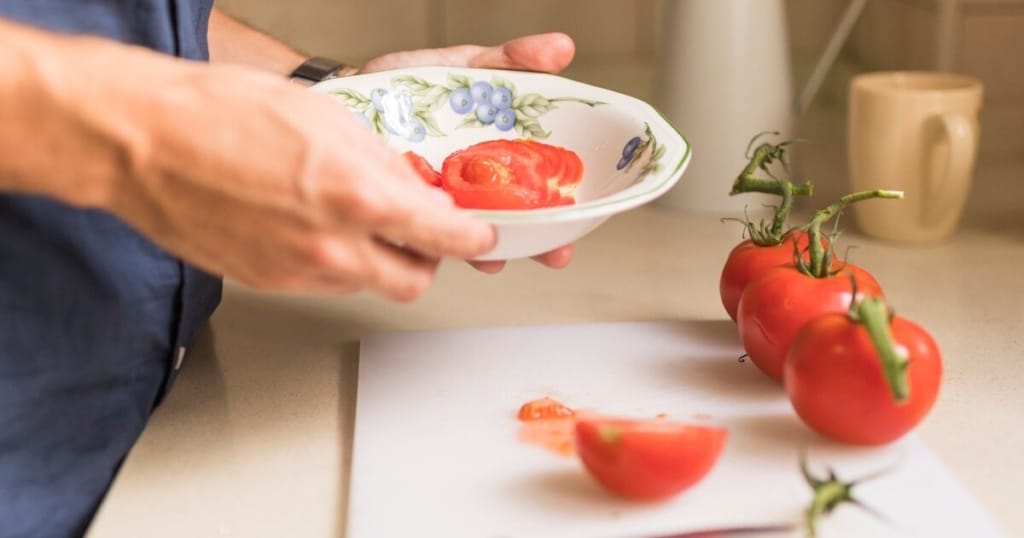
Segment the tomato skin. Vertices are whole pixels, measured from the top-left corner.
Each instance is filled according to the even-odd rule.
[[[808,426],[823,435],[841,442],[862,445],[879,445],[894,441],[913,429],[929,412],[937,398],[942,378],[942,363],[937,344],[922,327],[897,315],[891,321],[891,332],[897,349],[903,348],[909,361],[907,372],[910,390],[909,399],[901,403],[895,401],[886,382],[878,355],[866,329],[844,314],[832,313],[817,317],[800,330],[789,351],[784,368],[784,378],[787,394],[796,412]]]
[[[858,298],[866,296],[883,296],[881,286],[869,272],[852,264],[845,264],[837,274],[824,278],[816,278],[805,275],[792,264],[769,268],[753,279],[742,294],[738,309],[737,322],[742,344],[752,362],[773,379],[782,382],[785,357],[798,331],[817,316],[832,312],[844,313],[849,309],[852,297],[850,275],[856,277]]]
[[[782,242],[773,246],[760,246],[748,239],[735,246],[728,256],[720,277],[720,295],[723,306],[732,320],[736,321],[739,302],[743,291],[752,279],[769,268],[794,262],[794,241],[801,252],[807,249],[809,243],[807,231],[795,230],[785,236]],[[826,246],[827,241],[823,239],[822,244]]]
[[[441,186],[441,174],[433,168],[425,158],[412,151],[407,151],[402,154],[414,169],[427,184],[434,186]]]
[[[721,428],[667,422],[663,420],[635,420],[599,417],[577,419],[575,434],[577,452],[584,466],[594,479],[609,491],[630,499],[646,501],[664,500],[677,494],[697,483],[710,471],[718,459],[726,443],[727,431]]]

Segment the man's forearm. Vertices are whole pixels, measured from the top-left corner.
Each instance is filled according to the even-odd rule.
[[[218,9],[214,9],[210,17],[208,37],[211,61],[235,63],[273,72],[286,77],[309,56],[294,49],[274,38],[250,27]]]
[[[162,86],[194,70],[188,63],[99,38],[66,36],[43,31],[0,19],[0,135],[0,191],[43,195],[78,206],[103,207],[109,202],[118,182],[136,173],[148,157],[150,139],[146,124],[155,115],[145,97],[155,92],[140,89],[134,84],[118,83],[119,75],[108,68],[112,64],[120,66],[139,80]]]

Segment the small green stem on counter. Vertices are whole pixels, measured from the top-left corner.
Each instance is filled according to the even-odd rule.
[[[895,527],[892,522],[883,514],[863,503],[853,496],[853,488],[858,484],[886,474],[893,469],[885,469],[870,474],[854,481],[846,482],[840,480],[834,471],[830,468],[826,478],[822,479],[812,475],[807,465],[806,454],[802,452],[800,458],[800,470],[806,483],[812,488],[813,494],[812,500],[805,512],[804,526],[808,537],[813,538],[817,535],[817,525],[821,518],[827,516],[840,504],[846,503],[855,505],[881,521]]]

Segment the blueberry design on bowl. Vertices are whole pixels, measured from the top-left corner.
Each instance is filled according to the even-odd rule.
[[[621,157],[616,166],[616,170],[628,171],[639,161],[647,148],[651,148],[650,156],[637,175],[641,178],[651,172],[657,172],[661,167],[661,160],[665,152],[665,147],[658,144],[651,130],[650,125],[646,123],[643,135],[631,137],[623,147]]]
[[[367,95],[349,88],[332,89],[328,92],[345,102],[369,128],[382,135],[393,135],[413,143],[421,142],[428,136],[447,137],[433,115],[446,107],[464,119],[454,128],[494,128],[501,132],[515,130],[520,136],[542,139],[551,135],[540,123],[541,116],[557,108],[558,103],[574,103],[594,107],[606,103],[575,97],[546,97],[537,93],[518,93],[514,85],[506,79],[496,76],[489,80],[472,80],[467,76],[449,73],[445,83],[436,84],[422,78],[410,75],[397,76],[391,79],[390,88],[375,87]]]

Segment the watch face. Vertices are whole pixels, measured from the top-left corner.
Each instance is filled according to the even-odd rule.
[[[299,78],[315,82],[336,78],[339,69],[347,67],[345,64],[331,59],[320,57],[313,57],[308,59],[294,71],[291,76],[294,78]]]

